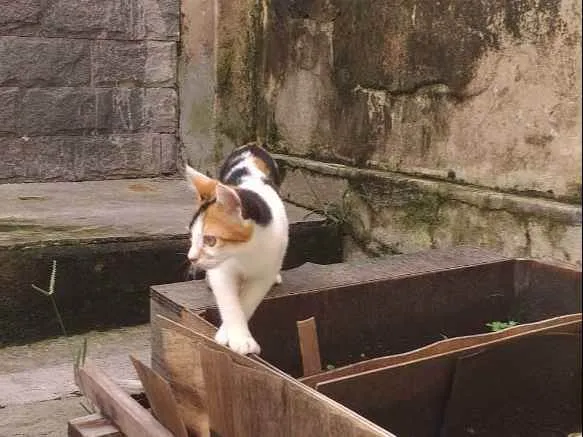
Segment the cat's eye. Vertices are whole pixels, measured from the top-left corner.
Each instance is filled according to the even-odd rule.
[[[215,246],[217,241],[216,237],[208,235],[206,235],[203,237],[203,241],[204,245],[211,247]]]

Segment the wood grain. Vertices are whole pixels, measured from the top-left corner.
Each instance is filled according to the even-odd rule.
[[[304,320],[296,321],[297,326],[300,350],[302,359],[303,372],[304,376],[310,376],[315,374],[321,372],[321,361],[319,345],[316,324],[314,316]]]
[[[99,414],[93,414],[73,419],[68,422],[68,437],[124,437],[124,436],[117,427],[112,424],[111,421]]]
[[[156,316],[151,320],[152,332],[152,366],[155,371],[169,382],[179,407],[179,413],[189,433],[202,437],[210,436],[208,419],[206,388],[202,372],[198,342],[201,341],[186,334],[184,330],[175,327],[181,326],[162,316]]]
[[[87,360],[83,366],[76,371],[76,381],[82,392],[98,407],[102,414],[112,421],[127,437],[172,437],[171,432],[163,426],[146,410],[112,381],[108,376],[94,365],[91,361]]]
[[[393,435],[348,409],[303,384],[256,356],[242,356],[225,347],[218,344],[206,336],[191,330],[162,316],[158,316],[155,325],[155,330],[163,332],[162,337],[177,336],[184,345],[190,341],[198,351],[199,359],[198,365],[188,367],[173,362],[174,355],[166,355],[170,358],[159,364],[163,366],[183,367],[183,371],[198,372],[197,366],[202,368],[210,424],[211,434],[222,437],[295,437],[301,435],[331,435],[331,429],[352,429],[354,436],[378,437],[383,436],[388,437]],[[308,411],[316,417],[324,418],[324,420],[315,420],[305,417]],[[316,434],[301,434],[311,429],[318,430]]]
[[[178,412],[178,405],[169,383],[154,371],[135,357],[130,356],[131,360],[138,375],[142,383],[153,413],[160,423],[173,433],[175,437],[188,437],[186,428]]]

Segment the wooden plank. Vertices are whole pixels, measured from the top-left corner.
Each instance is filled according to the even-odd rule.
[[[111,421],[99,414],[92,414],[74,419],[72,419],[68,422],[68,437],[125,437],[118,428],[111,423]]]
[[[169,319],[158,316],[151,319],[152,335],[152,366],[155,371],[168,381],[173,391],[179,407],[179,413],[189,433],[201,437],[210,437],[206,389],[201,367],[198,340],[178,329],[168,328]]]
[[[459,337],[443,340],[409,352],[371,359],[299,379],[303,383],[313,387],[325,382],[348,376],[380,369],[427,357],[494,343],[517,337],[537,334],[543,332],[574,332],[581,327],[582,316],[580,313],[561,316],[538,322],[519,325],[500,331],[490,333]]]
[[[311,317],[305,320],[297,321],[297,326],[300,350],[302,359],[302,363],[304,376],[309,376],[321,372],[321,362],[317,331],[314,317]]]
[[[155,325],[155,330],[163,332],[173,331],[173,335],[189,337],[198,348],[205,347],[212,350],[224,353],[232,361],[231,367],[241,366],[261,372],[266,375],[271,375],[281,380],[296,393],[300,393],[304,396],[311,398],[310,405],[318,411],[323,410],[332,410],[335,414],[329,417],[342,416],[351,423],[357,432],[356,436],[379,437],[395,437],[390,433],[365,419],[349,409],[299,382],[283,372],[256,356],[242,356],[204,336],[162,316],[158,316]],[[196,366],[184,364],[184,371],[196,372]],[[299,434],[280,434],[279,437],[294,437]],[[286,399],[282,406],[289,405],[290,400]],[[261,414],[261,410],[255,409],[257,414]],[[172,361],[165,364],[172,366]],[[291,413],[284,411],[287,416]],[[331,435],[329,437],[341,437]]]
[[[175,437],[188,437],[184,423],[178,413],[178,406],[171,388],[168,382],[155,372],[135,357],[130,356],[131,360],[142,383],[153,413],[160,423],[173,433]]]
[[[163,426],[146,410],[112,381],[109,377],[94,365],[91,361],[87,360],[78,370],[75,375],[77,383],[84,395],[92,401],[99,409],[103,415],[107,417],[128,437],[172,437],[171,433]]]
[[[202,347],[201,354],[201,365],[207,392],[207,405],[209,417],[209,426],[211,431],[211,435],[218,435],[222,437],[239,437],[239,430],[235,430],[234,423],[234,416],[235,412],[232,402],[233,393],[232,380],[231,361],[228,356],[222,353]]]
[[[234,363],[230,366],[233,370],[232,376],[234,420],[234,425],[239,437],[280,437],[288,435],[290,417],[286,410],[286,397],[285,393],[286,383],[283,379],[266,370],[260,370]]]
[[[351,286],[364,282],[372,282],[430,273],[443,270],[460,269],[478,265],[493,264],[504,262],[512,262],[511,258],[505,257],[483,249],[468,247],[458,247],[445,249],[436,249],[413,254],[395,255],[379,259],[369,259],[356,262],[325,265],[314,264],[307,262],[296,268],[282,272],[283,283],[269,292],[268,297],[272,297],[311,292],[327,289]],[[186,308],[196,313],[201,310],[216,306],[205,280],[191,281],[161,285],[151,286],[151,298],[167,305],[176,305],[180,308]]]
[[[496,341],[475,344],[469,347],[438,354],[432,354],[412,360],[403,360],[397,364],[373,370],[357,373],[318,383],[316,387],[321,392],[398,435],[432,436],[438,434],[436,427],[442,422],[441,416],[446,407],[457,359],[462,356],[479,352],[487,349],[549,335],[573,335],[581,331],[581,317],[561,325],[527,332],[528,335],[512,336]],[[494,433],[487,435],[498,435]]]
[[[446,404],[455,366],[454,359],[436,358],[427,359],[387,368],[380,371],[364,373],[318,385],[319,390],[328,396],[398,436],[432,437],[440,434],[437,431],[442,419],[442,413]]]
[[[467,436],[473,428],[475,435],[490,436],[516,435],[527,436],[564,435],[581,430],[581,334],[545,334],[499,345],[457,360],[455,375],[443,421],[442,435],[453,436]]]
[[[193,313],[193,312],[187,309],[182,309],[181,314],[180,323],[189,328],[206,336],[213,339],[218,329],[212,324],[203,318],[201,315]]]

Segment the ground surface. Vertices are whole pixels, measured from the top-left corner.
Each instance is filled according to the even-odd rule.
[[[63,338],[53,339],[22,346],[8,347],[0,350],[0,437],[24,436],[29,437],[43,436],[58,437],[66,436],[67,420],[87,414],[81,404],[90,405],[80,394],[73,380],[71,345],[75,348],[82,344],[83,338],[88,338],[87,356],[111,376],[120,381],[137,379],[129,358],[129,353],[149,363],[150,337],[149,324],[135,327],[118,329],[105,332],[91,332],[84,335],[73,336],[69,342]]]

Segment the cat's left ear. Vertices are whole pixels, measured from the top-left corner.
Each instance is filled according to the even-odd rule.
[[[240,199],[235,190],[222,184],[218,183],[216,186],[216,195],[217,203],[223,207],[227,213],[238,216],[241,219],[241,203]]]
[[[186,165],[185,170],[186,177],[187,181],[194,192],[197,202],[210,199],[214,196],[215,189],[217,185],[217,181],[197,171],[188,165]]]

